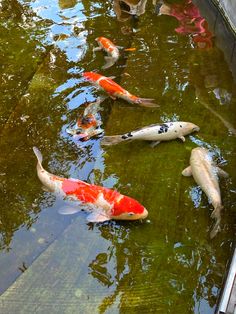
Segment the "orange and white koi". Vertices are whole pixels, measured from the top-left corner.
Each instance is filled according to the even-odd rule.
[[[100,127],[102,123],[102,122],[98,114],[98,110],[100,109],[100,103],[105,99],[103,98],[99,98],[98,100],[94,102],[89,104],[85,109],[83,115],[78,119],[75,127],[73,128],[68,128],[67,127],[66,132],[74,136],[80,140],[85,141],[89,140],[92,137],[100,134],[103,133],[103,129]]]
[[[145,98],[141,98],[134,95],[133,95],[119,85],[110,78],[107,77],[94,72],[84,72],[82,75],[94,85],[99,88],[105,91],[112,99],[121,98],[132,104],[137,104],[141,106],[150,107],[158,107],[158,105],[154,103],[153,104],[154,99]]]
[[[112,66],[118,60],[120,55],[119,53],[119,49],[115,46],[113,42],[108,39],[104,37],[99,37],[95,39],[97,42],[99,46],[93,49],[93,51],[97,51],[104,50],[108,55],[109,56],[105,56],[106,63],[102,68],[102,69],[106,69]]]
[[[37,167],[37,173],[40,180],[46,188],[50,189],[50,191],[57,193],[65,199],[71,200],[79,202],[79,204],[88,205],[90,213],[86,219],[91,222],[101,222],[113,219],[120,220],[135,220],[147,218],[148,211],[138,202],[134,199],[121,194],[114,190],[100,186],[89,184],[81,180],[69,178],[69,179],[57,176],[46,171],[42,165],[42,156],[39,150],[35,147],[32,148],[38,160]],[[74,213],[81,210],[78,205],[78,209],[68,213]],[[65,215],[68,212],[64,212]]]

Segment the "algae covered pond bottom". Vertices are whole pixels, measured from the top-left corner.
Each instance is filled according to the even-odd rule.
[[[233,247],[236,204],[236,137],[236,86],[222,52],[216,47],[214,35],[196,7],[189,7],[189,1],[169,1],[173,7],[162,7],[161,14],[151,1],[143,1],[135,16],[126,13],[129,3],[135,5],[135,1],[65,1],[18,1],[12,0],[6,5],[2,4],[0,15],[1,82],[0,109],[1,132],[0,141],[0,187],[1,191],[0,228],[0,313],[7,313],[132,313],[214,313],[220,292],[224,274]],[[122,134],[150,124],[171,121],[188,121],[200,126],[200,131],[187,137],[184,143],[179,140],[162,143],[151,149],[149,142],[137,141],[106,147],[101,146],[102,134],[87,141],[78,141],[65,131],[73,125],[89,103],[103,94],[82,78],[83,71],[96,71],[110,77],[133,94],[146,98],[154,98],[159,108],[146,108],[130,104],[122,100],[104,99],[98,113],[105,135]],[[109,221],[97,224],[88,223],[84,212],[69,216],[57,214],[63,202],[52,193],[43,190],[36,174],[36,160],[32,150],[33,145],[39,147],[44,157],[44,167],[52,173],[65,177],[73,177],[95,184],[115,189],[138,200],[150,212],[146,220],[132,222]],[[221,231],[212,241],[208,235],[214,222],[210,217],[212,207],[193,179],[181,176],[182,170],[188,166],[191,149],[201,145],[211,151],[215,159],[229,175],[229,179],[220,181],[223,205]],[[120,50],[121,57],[112,67],[102,70],[105,61],[103,52],[92,53],[97,44],[95,38],[105,36],[122,48],[136,48],[129,51]],[[199,25],[204,25],[204,31],[199,32]]]

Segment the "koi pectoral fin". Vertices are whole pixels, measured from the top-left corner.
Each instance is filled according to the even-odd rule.
[[[191,176],[192,174],[191,166],[189,166],[183,170],[182,173],[183,176]]]
[[[153,141],[152,143],[151,141],[150,147],[153,148],[161,142],[159,141]]]
[[[181,142],[185,142],[185,138],[186,137],[182,136],[177,137],[181,140],[183,141]]]
[[[71,206],[67,205],[69,206],[62,206],[58,211],[59,214],[64,215],[71,215],[77,213],[81,211],[81,208],[77,207],[78,208]]]
[[[60,197],[60,204],[58,209],[58,213],[62,215],[71,215],[79,212],[85,210],[87,210],[86,206],[81,202],[76,200],[76,202],[72,197],[71,199],[67,197],[66,199],[61,199]]]
[[[95,211],[91,213],[87,216],[86,220],[87,219],[90,222],[103,222],[109,220],[110,220],[110,216],[109,218],[104,212],[104,214],[100,212]]]

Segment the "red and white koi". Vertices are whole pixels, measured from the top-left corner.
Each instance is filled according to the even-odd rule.
[[[46,188],[50,189],[50,191],[57,193],[65,199],[76,201],[83,205],[89,205],[91,213],[88,215],[87,220],[91,222],[101,222],[113,219],[120,220],[132,220],[143,219],[147,217],[148,211],[137,201],[114,190],[100,186],[89,184],[81,180],[69,178],[69,179],[57,176],[46,171],[42,165],[42,156],[39,150],[35,147],[32,148],[38,160],[37,167],[37,173],[40,180]],[[72,211],[73,213],[77,211]]]
[[[126,141],[141,140],[152,141],[151,146],[153,147],[163,141],[168,141],[173,140],[179,138],[184,142],[185,138],[184,136],[196,131],[199,131],[200,129],[198,126],[190,122],[182,122],[179,121],[175,122],[168,122],[160,124],[154,124],[132,131],[124,134],[111,136],[105,136],[102,140],[101,145],[112,145],[120,143]]]
[[[153,104],[154,99],[145,98],[141,98],[134,95],[133,95],[119,85],[110,78],[107,77],[94,72],[84,72],[82,75],[94,85],[99,88],[105,91],[112,99],[121,98],[132,104],[137,104],[141,106],[150,107],[158,107],[158,105],[154,103]]]
[[[105,56],[106,63],[102,68],[102,69],[106,69],[112,66],[118,60],[120,55],[119,53],[119,49],[115,46],[113,42],[108,39],[104,37],[99,37],[95,39],[97,42],[99,46],[93,49],[93,51],[97,51],[104,50],[108,55],[109,56]]]

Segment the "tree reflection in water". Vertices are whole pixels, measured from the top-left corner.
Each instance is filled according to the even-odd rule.
[[[177,313],[187,313],[198,312],[197,308],[203,307],[205,300],[213,308],[215,307],[218,290],[220,286],[224,269],[224,265],[217,262],[218,258],[217,253],[207,242],[203,243],[194,242],[190,237],[190,232],[185,232],[185,237],[189,239],[185,243],[179,242],[173,243],[157,240],[153,243],[140,243],[132,240],[134,232],[131,227],[113,222],[106,226],[100,228],[101,235],[112,243],[107,252],[100,252],[93,261],[89,264],[90,274],[103,286],[107,286],[109,295],[104,298],[99,306],[99,312],[104,313],[109,309],[113,311],[118,308],[123,312],[127,311],[131,308],[140,312],[155,308],[160,313],[171,311],[175,308]],[[186,305],[186,299],[190,300]],[[228,245],[226,242],[221,245]],[[136,226],[133,228],[141,228]]]

